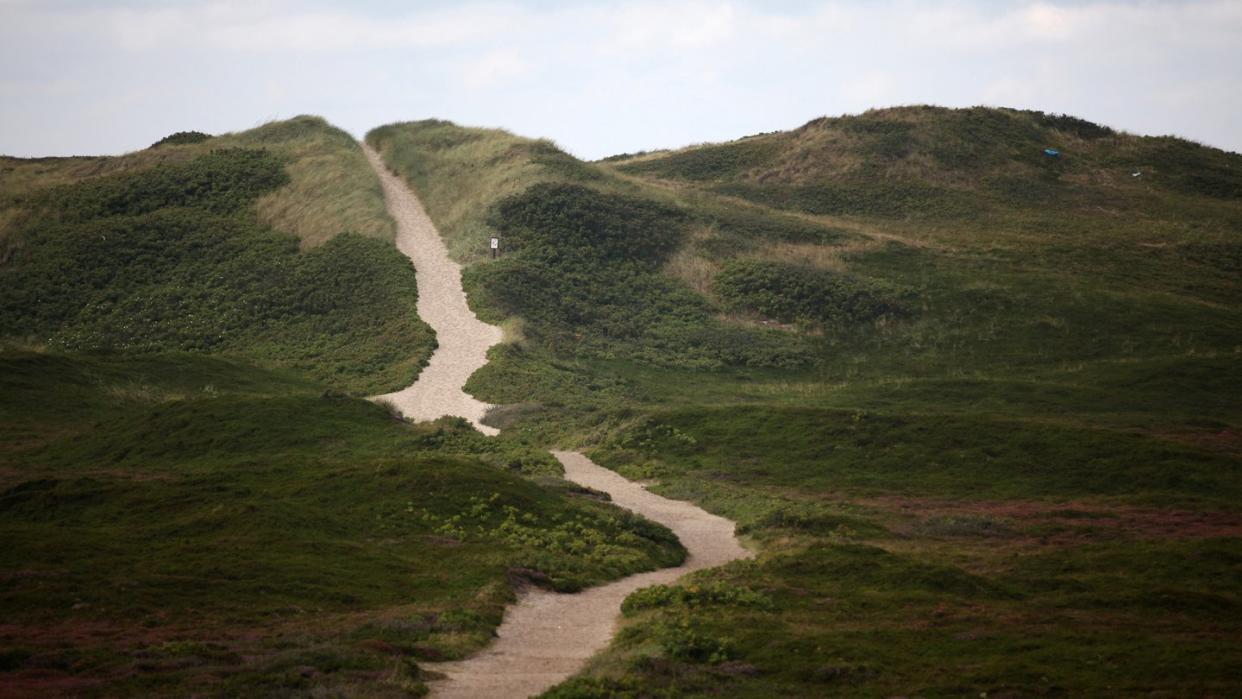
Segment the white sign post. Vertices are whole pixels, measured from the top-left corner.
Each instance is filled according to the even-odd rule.
[[[492,254],[492,258],[495,259],[498,253],[499,243],[500,242],[498,237],[492,237],[490,240],[490,247]]]

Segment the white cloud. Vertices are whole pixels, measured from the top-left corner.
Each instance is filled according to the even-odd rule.
[[[1242,6],[1238,0],[1037,0],[1000,3],[983,0],[828,0],[787,5],[757,0],[618,0],[605,4],[528,2],[386,4],[382,12],[363,0],[351,4],[278,0],[190,0],[176,3],[106,2],[70,4],[0,0],[0,91],[7,105],[0,117],[0,151],[34,153],[63,149],[113,151],[151,142],[150,128],[180,129],[187,113],[207,124],[247,126],[266,116],[318,111],[358,132],[390,119],[437,116],[549,135],[584,156],[693,142],[797,125],[816,116],[887,104],[932,102],[956,106],[986,103],[1069,112],[1131,130],[1179,133],[1236,149],[1242,148],[1242,129],[1235,119],[1242,86]],[[71,123],[74,112],[118,121],[96,130]],[[144,95],[138,102],[116,102],[109,93]],[[124,117],[125,108],[142,109],[142,119]]]
[[[93,19],[121,49],[141,51],[191,46],[210,49],[243,52],[306,52],[317,53],[380,48],[432,48],[482,41],[520,28],[523,12],[510,7],[497,5],[460,6],[452,9],[419,12],[397,17],[377,17],[347,11],[303,10],[291,2],[240,2],[236,0],[215,0],[151,9],[120,8],[95,10]]]
[[[468,61],[461,70],[461,76],[465,85],[472,89],[483,89],[493,87],[502,83],[509,82],[532,71],[533,66],[515,51],[502,49],[490,51],[479,58]]]
[[[608,35],[604,44],[610,51],[638,51],[668,49],[695,49],[718,45],[737,36],[741,30],[739,23],[742,14],[734,4],[693,0],[688,2],[634,3],[610,7],[593,13],[591,21],[595,24],[606,28]]]

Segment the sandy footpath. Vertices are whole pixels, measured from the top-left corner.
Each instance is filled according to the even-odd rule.
[[[622,601],[631,592],[650,585],[672,582],[686,573],[750,556],[734,536],[734,523],[685,502],[663,498],[574,452],[553,452],[564,466],[566,479],[610,494],[614,503],[669,527],[690,553],[684,565],[632,576],[571,595],[531,589],[507,610],[496,639],[488,648],[463,661],[426,665],[448,677],[430,684],[433,697],[478,699],[523,698],[540,693],[579,671],[590,657],[605,647],[612,637]],[[439,235],[414,193],[397,177],[388,171],[377,152],[363,143],[363,149],[382,183],[387,206],[397,223],[397,247],[413,261],[417,275],[419,316],[435,330],[439,346],[415,383],[402,391],[375,397],[393,402],[406,417],[419,421],[452,415],[468,418],[483,433],[494,436],[499,431],[479,423],[489,406],[466,394],[462,388],[471,374],[486,363],[486,350],[501,340],[501,330],[478,320],[466,303],[459,266],[451,260]]]
[[[438,347],[414,384],[398,392],[372,397],[390,401],[407,417],[416,421],[425,421],[448,415],[464,417],[483,433],[494,436],[498,431],[479,422],[490,405],[477,400],[462,390],[469,376],[485,364],[487,349],[501,341],[502,335],[500,328],[479,321],[469,308],[461,284],[461,269],[451,258],[438,232],[415,195],[403,181],[388,171],[378,153],[364,143],[364,152],[381,181],[388,210],[397,223],[397,248],[413,261],[416,270],[418,294],[417,310],[420,317],[432,327],[436,334]]]
[[[734,523],[687,502],[671,500],[648,492],[641,486],[591,462],[586,456],[575,452],[553,452],[565,467],[566,479],[611,494],[614,503],[671,528],[690,553],[684,565],[632,576],[574,594],[561,594],[537,590],[530,591],[508,609],[493,644],[477,655],[460,662],[427,664],[428,668],[448,675],[448,680],[431,683],[432,697],[489,699],[530,697],[544,691],[579,671],[590,657],[607,646],[615,629],[621,603],[634,590],[657,584],[667,584],[688,573],[752,555],[734,537]]]

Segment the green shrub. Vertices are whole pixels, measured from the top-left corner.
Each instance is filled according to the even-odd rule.
[[[763,205],[821,215],[865,215],[889,218],[975,216],[984,206],[971,193],[936,184],[886,177],[874,169],[861,171],[855,178],[842,180],[824,180],[811,184],[729,182],[714,186],[713,190],[722,194],[744,198]]]
[[[579,185],[540,183],[516,196],[501,201],[491,212],[489,224],[503,235],[506,249],[532,257],[550,261],[579,261],[596,265],[608,263],[649,268],[660,262],[679,245],[686,217],[679,211],[648,200],[601,192]]]
[[[772,162],[780,152],[780,141],[759,137],[744,139],[730,143],[699,146],[655,158],[618,165],[619,169],[626,172],[678,179],[697,180],[724,180],[731,179],[750,169]]]
[[[1040,111],[1027,112],[1034,116],[1037,122],[1042,126],[1055,129],[1062,132],[1071,134],[1079,138],[1091,140],[1116,135],[1115,131],[1109,127],[1067,114],[1047,113]]]
[[[691,584],[683,586],[656,585],[641,589],[629,595],[622,604],[622,613],[626,616],[632,616],[641,611],[660,608],[686,609],[718,605],[771,609],[773,605],[772,599],[766,594],[727,583],[715,582],[707,584]]]
[[[790,366],[806,363],[806,350],[791,340],[713,324],[707,301],[660,273],[660,265],[682,241],[687,217],[679,211],[648,200],[601,192],[583,186],[543,183],[500,202],[490,216],[491,225],[502,235],[507,255],[496,262],[468,267],[463,278],[481,308],[489,309],[494,320],[514,315],[526,319],[528,336],[555,352],[572,352],[609,358],[628,357],[660,364],[699,368],[731,364]]]
[[[0,271],[0,337],[34,338],[57,350],[155,352],[167,351],[235,352],[297,369],[352,390],[374,392],[401,387],[411,382],[434,346],[433,332],[416,315],[417,288],[409,262],[386,242],[345,233],[303,253],[295,236],[278,234],[259,224],[250,208],[254,199],[288,181],[281,164],[265,150],[230,149],[214,151],[185,163],[92,180],[54,190],[42,198],[42,214],[17,233],[21,248]]]
[[[101,217],[138,215],[170,207],[194,207],[217,213],[234,212],[250,204],[259,196],[288,183],[289,178],[279,160],[267,150],[240,148],[218,149],[183,164],[166,165],[132,174],[116,175],[66,186],[52,192],[47,203],[63,222],[83,222]]]
[[[164,145],[173,145],[194,144],[204,142],[212,137],[208,134],[197,131],[180,131],[169,135],[159,140],[149,147],[154,148]]]
[[[777,262],[741,260],[728,263],[714,280],[714,289],[728,307],[734,310],[750,311],[786,322],[803,322],[841,324],[853,324],[873,320],[882,316],[898,316],[906,313],[906,307],[898,300],[900,295],[897,289],[877,283],[868,282],[823,270]]]
[[[662,621],[653,625],[652,630],[656,640],[662,651],[667,657],[685,662],[707,664],[719,664],[735,658],[737,654],[735,644],[731,639],[717,636],[704,629],[702,625],[686,618],[676,621]]]

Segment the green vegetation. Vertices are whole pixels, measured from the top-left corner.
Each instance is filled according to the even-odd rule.
[[[435,344],[430,330],[415,314],[415,272],[387,239],[393,225],[380,208],[380,227],[326,229],[345,216],[366,225],[379,188],[356,143],[318,118],[303,117],[205,141],[179,135],[150,150],[113,159],[5,160],[0,185],[6,216],[0,272],[0,468],[0,611],[7,622],[0,649],[4,687],[20,694],[54,691],[106,695],[327,695],[406,696],[426,693],[419,661],[462,657],[487,643],[515,589],[528,584],[569,591],[682,561],[685,552],[668,530],[633,516],[562,480],[556,459],[520,435],[486,439],[459,417],[414,426],[349,393],[376,393],[410,384]],[[298,223],[327,212],[315,229]],[[280,201],[298,210],[272,215]]]
[[[759,556],[630,597],[622,631],[608,652],[548,696],[875,696],[1223,694],[1238,683],[1242,604],[1232,582],[1242,570],[1242,448],[1239,444],[1242,328],[1237,279],[1242,211],[1233,192],[1240,157],[1171,138],[1139,138],[1069,116],[1005,110],[915,107],[814,121],[796,130],[678,151],[621,156],[592,164],[533,158],[531,143],[507,134],[426,122],[382,127],[368,136],[420,193],[467,268],[473,302],[483,315],[521,329],[469,383],[483,400],[517,404],[488,418],[537,443],[582,446],[605,465],[736,520]],[[626,326],[655,303],[646,288],[670,282],[698,314],[663,345],[653,339],[667,314]],[[777,326],[783,329],[708,339],[715,361],[683,361],[696,328]],[[499,233],[506,254],[495,264],[484,258],[483,240]],[[747,340],[788,361],[749,361]]]
[[[547,142],[526,140],[501,132],[458,128],[446,122],[430,121],[380,127],[367,138],[418,191],[457,259],[469,263],[462,278],[473,303],[485,321],[520,319],[527,349],[544,355],[565,352],[604,358],[625,357],[662,365],[690,367],[751,366],[794,366],[808,362],[808,348],[802,338],[718,322],[710,304],[661,271],[695,222],[668,201],[636,193],[633,187],[565,154]],[[496,262],[484,258],[487,238],[500,236],[503,255]]]
[[[378,393],[410,384],[435,343],[430,329],[417,318],[415,277],[407,261],[389,243],[346,232],[301,253],[298,238],[272,231],[257,220],[255,201],[294,186],[280,157],[266,149],[228,147],[130,172],[117,172],[24,194],[20,203],[28,213],[19,229],[7,237],[7,263],[0,267],[0,336],[58,351],[154,352],[172,350],[230,353],[275,366],[286,366],[353,392]],[[240,139],[253,142],[276,141],[275,124]],[[295,139],[318,122],[292,123],[296,130],[278,138]]]
[[[405,696],[423,689],[413,655],[459,654],[485,643],[511,593],[507,578],[525,565],[542,584],[570,588],[678,559],[680,552],[667,533],[528,478],[555,471],[551,457],[518,443],[489,442],[458,422],[414,428],[341,391],[373,393],[408,385],[431,352],[435,337],[415,313],[416,287],[410,263],[390,245],[393,225],[383,208],[378,182],[354,140],[317,118],[305,117],[206,140],[180,133],[151,149],[116,158],[4,159],[0,164],[0,526],[6,543],[0,564],[0,602],[8,629],[0,641],[0,683],[17,694],[60,692],[116,695],[253,694],[366,691],[375,696]],[[532,512],[518,539],[495,536],[467,541],[436,533],[425,517],[455,518],[479,491],[499,493],[494,505]],[[554,548],[572,530],[610,542],[585,554]],[[433,567],[452,560],[463,575],[445,584]]]
[[[322,245],[344,231],[384,241],[395,240],[395,225],[385,207],[381,185],[353,137],[318,117],[302,116],[289,120],[269,123],[252,130],[219,137],[210,143],[271,150],[283,161],[290,178],[290,185],[261,196],[255,204],[259,219],[276,230],[296,235],[304,248]]]
[[[387,125],[367,137],[416,189],[460,262],[473,306],[508,335],[467,388],[482,400],[505,404],[487,417],[504,432],[487,439],[456,418],[414,426],[342,391],[375,392],[408,382],[433,341],[414,314],[414,274],[394,250],[377,183],[348,136],[309,116],[198,142],[181,138],[123,157],[0,161],[0,329],[10,347],[0,353],[0,605],[8,625],[0,649],[5,688],[104,694],[296,694],[402,696],[426,691],[420,661],[460,657],[484,646],[518,585],[570,590],[679,561],[684,553],[668,533],[564,482],[546,447],[580,446],[602,464],[733,519],[758,556],[630,596],[613,646],[550,696],[1226,695],[1241,683],[1242,465],[1239,156],[1171,138],[1138,138],[1070,116],[1008,110],[913,107],[816,120],[798,129],[723,144],[582,163],[547,142],[437,121]],[[490,236],[502,238],[499,260],[486,252]]]
[[[150,148],[154,148],[166,145],[180,145],[201,143],[211,138],[209,134],[197,131],[180,131],[169,135],[155,142]]]
[[[161,165],[178,165],[218,149],[239,148],[265,150],[278,160],[289,177],[289,183],[259,196],[255,207],[260,221],[281,232],[298,236],[304,248],[320,245],[344,231],[383,240],[393,240],[396,229],[384,206],[382,190],[360,148],[349,134],[332,126],[320,117],[301,116],[288,120],[271,122],[247,131],[218,135],[204,140],[195,135],[174,134],[147,149],[115,157],[89,156],[20,159],[0,155],[0,248],[1,261],[6,219],[21,219],[31,204],[37,205],[42,191],[58,185],[73,184],[108,175],[132,174]]]
[[[511,596],[510,578],[567,590],[678,562],[685,553],[669,531],[578,493],[558,478],[552,458],[517,438],[487,439],[458,419],[414,426],[393,419],[383,408],[330,391],[300,377],[199,355],[77,357],[11,352],[0,358],[1,440],[0,529],[5,531],[0,606],[9,628],[4,639],[6,685],[35,687],[52,676],[63,686],[114,694],[182,695],[208,681],[214,693],[236,694],[389,688],[393,677],[418,671],[412,660],[458,657],[485,644]],[[75,634],[88,628],[108,630],[101,636]]]
[[[858,282],[824,270],[778,262],[749,260],[729,262],[715,280],[714,289],[730,309],[749,311],[787,322],[813,322],[839,324],[855,324],[886,316],[897,316],[903,312],[897,292]]]
[[[1100,694],[1167,691],[1220,692],[1236,681],[1234,644],[1242,619],[1242,600],[1231,581],[1242,571],[1237,458],[1199,449],[1175,448],[1152,437],[939,417],[888,419],[848,412],[758,408],[682,410],[635,423],[593,454],[626,475],[660,478],[665,495],[694,499],[732,518],[763,547],[759,560],[699,574],[679,588],[638,593],[625,603],[631,623],[588,679],[567,685],[565,696],[605,696],[628,689],[643,697],[655,686],[679,693],[725,691],[733,696],[883,695],[910,692],[933,697],[989,692]],[[666,646],[668,628],[688,625],[699,639],[731,649],[728,657],[685,656]],[[1167,502],[1204,508],[1191,514]]]
[[[714,480],[742,479],[752,483],[863,497],[883,495],[986,498],[1001,499],[1091,496],[1141,496],[1172,501],[1197,497],[1225,509],[1242,498],[1242,480],[1237,461],[1223,454],[1170,444],[1146,435],[1030,423],[976,415],[885,416],[835,409],[752,407],[686,409],[645,419],[603,446],[609,454],[601,462],[624,469],[624,464],[658,464],[660,478],[687,469],[706,469]]]

